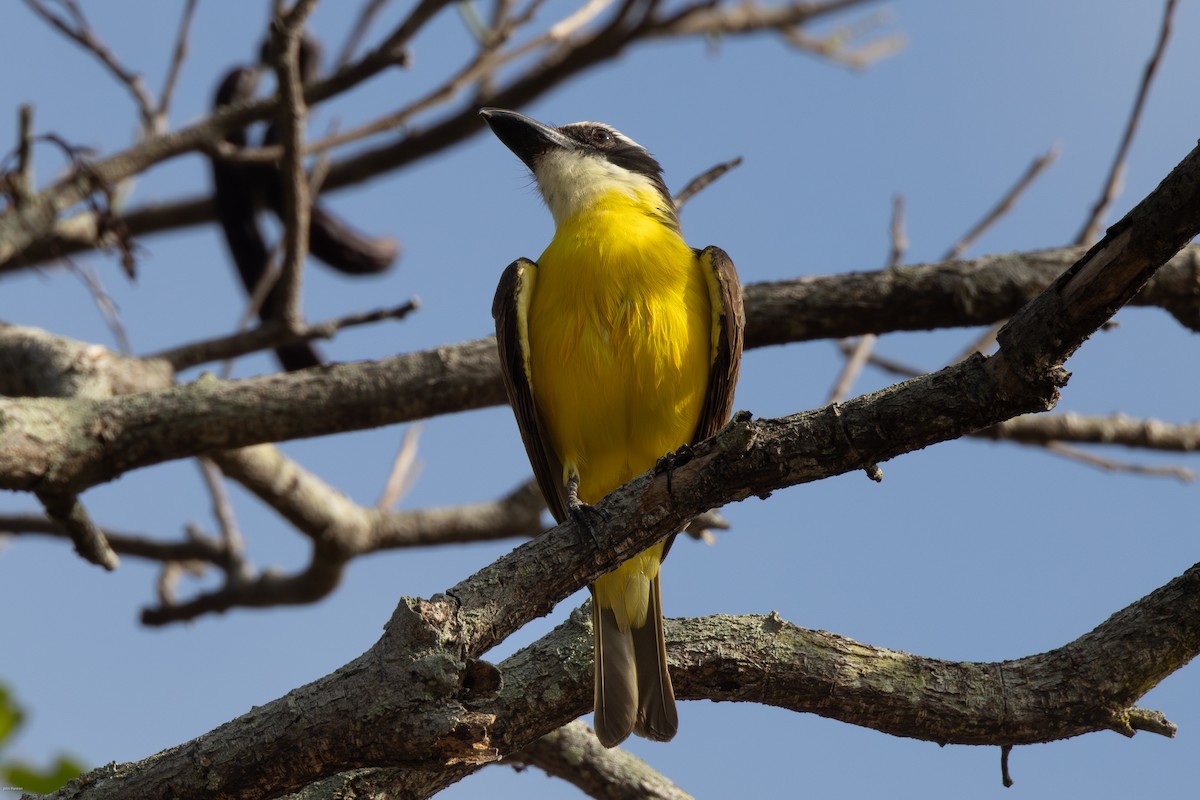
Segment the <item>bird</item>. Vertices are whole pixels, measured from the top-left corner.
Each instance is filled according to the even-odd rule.
[[[713,434],[729,419],[740,365],[744,324],[741,286],[731,258],[719,247],[691,248],[682,236],[675,204],[664,182],[661,166],[646,149],[608,124],[581,121],[556,128],[507,109],[485,108],[479,111],[498,139],[528,167],[555,223],[555,235],[536,262],[521,257],[504,269],[492,304],[498,349],[507,394],[538,484],[556,521],[571,519],[590,532],[596,503],[614,489]],[[669,741],[678,730],[678,716],[667,664],[663,630],[660,567],[673,535],[598,578],[591,586],[595,668],[594,729],[600,744],[613,748],[633,733],[652,740]]]

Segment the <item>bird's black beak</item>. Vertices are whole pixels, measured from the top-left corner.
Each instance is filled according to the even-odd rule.
[[[557,149],[574,149],[577,143],[565,136],[556,129],[513,111],[496,108],[482,108],[480,113],[499,139],[532,170],[539,157],[549,151]]]

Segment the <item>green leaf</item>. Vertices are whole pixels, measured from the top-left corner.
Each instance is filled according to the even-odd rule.
[[[0,684],[0,746],[10,736],[21,723],[23,719],[23,714],[21,710],[12,699],[9,692],[4,686]]]
[[[70,780],[83,772],[83,767],[69,758],[59,757],[54,766],[44,771],[39,771],[24,764],[13,762],[7,768],[6,780],[12,785],[24,791],[42,794],[46,794],[57,790]]]

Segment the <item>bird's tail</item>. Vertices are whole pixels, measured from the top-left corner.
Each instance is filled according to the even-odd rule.
[[[595,651],[595,674],[594,723],[598,740],[606,747],[616,746],[632,732],[649,739],[663,742],[672,739],[679,726],[673,691],[667,668],[661,609],[660,579],[656,574],[650,583],[649,605],[643,627],[621,630],[613,610],[593,601],[593,616]]]

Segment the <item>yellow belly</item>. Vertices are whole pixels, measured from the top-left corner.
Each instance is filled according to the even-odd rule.
[[[699,261],[677,233],[643,214],[626,213],[617,199],[617,207],[606,206],[563,224],[538,263],[538,276],[528,315],[531,388],[544,416],[554,448],[564,466],[563,481],[578,473],[580,499],[590,504],[654,465],[659,457],[693,440],[705,396],[711,359],[712,317],[708,286]],[[596,603],[614,608],[620,627],[640,627],[645,621],[650,580],[657,574],[662,548],[659,544],[595,583]]]

